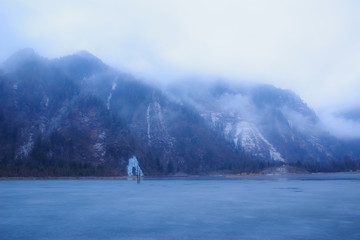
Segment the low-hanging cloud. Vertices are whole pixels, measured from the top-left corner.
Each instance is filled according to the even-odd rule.
[[[86,49],[113,66],[147,78],[160,79],[166,81],[193,74],[212,74],[234,79],[243,79],[270,83],[282,88],[290,88],[299,94],[310,106],[317,108],[342,103],[350,104],[359,101],[360,81],[360,17],[358,13],[360,2],[356,1],[325,0],[313,1],[308,0],[244,1],[231,0],[223,1],[177,1],[155,0],[118,1],[114,0],[98,1],[51,1],[35,0],[31,1],[17,0],[10,1],[0,0],[0,60],[2,61],[13,52],[24,47],[32,47],[42,55],[51,58],[69,54],[79,50]]]
[[[359,139],[360,137],[360,121],[358,121],[340,116],[335,113],[331,111],[323,111],[319,113],[320,117],[321,118],[325,128],[329,131],[329,133],[339,138],[346,139]]]

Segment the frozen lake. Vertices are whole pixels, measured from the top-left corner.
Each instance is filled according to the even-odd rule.
[[[139,186],[134,179],[122,180],[0,180],[0,240],[27,239],[152,239],[291,239],[360,239],[360,174],[314,174],[309,175],[260,177],[218,178],[205,177],[193,178],[145,178]]]

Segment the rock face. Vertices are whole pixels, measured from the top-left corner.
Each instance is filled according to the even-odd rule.
[[[314,170],[342,168],[346,154],[347,168],[356,168],[359,155],[354,149],[358,149],[358,142],[354,141],[348,144],[333,138],[321,129],[321,124],[315,113],[304,104],[294,93],[267,85],[227,84],[220,82],[213,84],[197,81],[170,86],[165,92],[145,84],[128,75],[113,69],[91,54],[83,51],[72,55],[52,60],[40,57],[34,51],[27,49],[15,54],[1,65],[0,76],[0,176],[9,176],[127,175],[128,159],[135,155],[146,175],[164,175],[180,173],[192,174],[223,173],[231,173],[245,171],[257,171],[265,167],[285,164],[294,164]]]
[[[344,143],[327,133],[322,126],[321,122],[314,112],[293,92],[276,88],[270,85],[253,84],[245,83],[241,84],[237,83],[228,84],[219,80],[214,83],[198,82],[199,86],[189,88],[183,85],[172,86],[169,90],[174,96],[195,106],[207,125],[211,129],[239,151],[243,152],[253,159],[271,160],[285,163],[312,166],[324,164],[332,164],[343,158],[345,154],[350,154],[352,159],[358,159],[359,155],[354,148],[344,151]],[[202,89],[200,92],[193,89]]]

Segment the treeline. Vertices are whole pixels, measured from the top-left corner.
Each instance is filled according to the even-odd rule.
[[[299,160],[295,165],[295,166],[303,168],[310,172],[316,173],[317,172],[341,172],[356,171],[360,169],[360,162],[355,160],[347,155],[346,155],[341,159],[335,160],[335,159],[331,161],[322,163],[315,162],[311,162],[301,163]]]
[[[0,160],[0,177],[86,177],[121,176],[126,174],[126,166],[117,166],[117,167],[101,164],[97,164],[89,162],[83,162],[72,160],[52,159],[44,157],[40,157],[35,159],[28,159],[24,160],[19,158],[14,161],[11,161],[4,157]],[[189,164],[185,170],[177,168],[171,160],[164,167],[157,158],[155,166],[146,165],[146,160],[142,161],[145,175],[173,175],[180,171],[189,174],[204,175],[214,173],[234,174],[249,173],[259,173],[268,168],[284,166],[284,162],[257,160],[252,157],[244,157],[240,160],[232,162],[227,162],[209,165],[202,165],[198,163],[193,165]],[[337,172],[356,171],[360,169],[360,163],[356,161],[348,156],[344,156],[342,160],[334,160],[326,163],[312,162],[307,162],[303,163],[300,161],[286,164],[286,165],[311,172]]]
[[[97,176],[119,176],[122,174],[115,169],[112,169],[103,165],[97,165],[90,163],[86,163],[74,161],[58,160],[50,160],[44,159],[40,161],[27,161],[20,159],[15,160],[10,162],[3,158],[0,162],[0,177],[74,177]]]

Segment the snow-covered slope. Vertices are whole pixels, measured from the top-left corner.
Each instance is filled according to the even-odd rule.
[[[285,162],[285,160],[272,144],[267,140],[259,130],[254,123],[247,121],[243,119],[239,116],[234,116],[234,113],[229,116],[223,113],[208,112],[210,113],[203,113],[202,115],[209,124],[211,128],[218,132],[222,133],[225,139],[233,144],[236,149],[240,149],[253,156],[272,160]]]
[[[290,164],[302,165],[311,171],[334,169],[354,169],[354,159],[359,159],[358,142],[344,143],[331,137],[321,129],[321,124],[315,113],[294,93],[268,85],[254,84],[227,84],[223,81],[212,83],[208,81],[202,82],[192,79],[163,90],[140,81],[129,75],[113,69],[89,53],[83,52],[52,60],[39,57],[34,51],[26,50],[16,54],[3,64],[0,73],[0,175],[27,176],[127,175],[128,159],[135,155],[145,175],[190,174],[256,172],[263,168],[285,163]]]
[[[338,158],[337,152],[332,150],[338,147],[336,141],[322,129],[320,121],[314,112],[293,92],[276,88],[270,85],[254,84],[227,84],[223,82],[207,83],[197,83],[193,80],[192,85],[200,84],[201,88],[196,87],[173,91],[172,93],[184,101],[194,106],[203,118],[208,127],[221,136],[236,149],[244,152],[258,159],[271,160],[285,162],[310,161],[327,161]],[[330,148],[325,144],[331,144]]]

